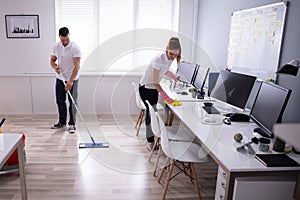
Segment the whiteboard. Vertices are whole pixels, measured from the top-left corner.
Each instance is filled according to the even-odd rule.
[[[263,80],[267,78],[275,79],[275,73],[278,67],[285,20],[287,7],[287,2],[282,2],[250,9],[238,11],[232,13],[228,47],[227,68],[235,71],[254,75]]]

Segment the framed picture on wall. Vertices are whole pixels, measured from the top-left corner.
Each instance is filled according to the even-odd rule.
[[[6,31],[7,38],[38,38],[40,37],[39,32],[39,16],[37,15],[5,15]]]

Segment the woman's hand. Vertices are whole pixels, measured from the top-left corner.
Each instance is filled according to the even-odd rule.
[[[167,103],[171,104],[175,101],[169,97],[165,92],[166,91],[162,90],[159,92],[160,94]]]

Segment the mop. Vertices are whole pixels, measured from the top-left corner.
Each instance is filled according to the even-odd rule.
[[[88,126],[86,125],[85,121],[78,108],[74,99],[69,90],[67,92],[69,96],[70,97],[72,102],[80,117],[83,123],[85,128],[87,131],[90,138],[92,142],[93,143],[79,143],[79,148],[107,148],[109,147],[109,143],[107,142],[102,142],[96,143],[92,135],[89,130]],[[61,77],[64,84],[65,86],[66,84],[64,78],[62,75],[58,75]]]

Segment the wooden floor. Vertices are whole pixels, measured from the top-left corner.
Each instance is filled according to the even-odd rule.
[[[151,199],[161,199],[166,175],[162,180],[161,184],[157,183],[157,177],[152,177],[152,172],[156,156],[153,157],[151,162],[147,162],[149,153],[145,145],[145,129],[143,124],[139,136],[135,136],[136,131],[134,126],[137,116],[130,116],[126,115],[118,116],[109,115],[89,116],[84,116],[85,123],[78,119],[76,134],[68,134],[67,127],[60,129],[50,129],[50,125],[56,121],[56,115],[9,115],[5,116],[6,120],[2,127],[3,132],[8,133],[17,133],[24,132],[26,135],[26,148],[27,163],[25,168],[27,185],[28,196],[30,200],[49,200],[60,199],[64,200],[103,199],[142,199],[146,200]],[[217,166],[210,158],[208,163],[196,165],[199,185],[203,200],[209,200],[214,199],[215,186],[216,182]],[[197,195],[194,187],[189,178],[182,173],[171,181],[167,195],[167,199],[184,199],[186,200],[197,199]],[[18,172],[0,174],[0,200],[16,200],[21,199]],[[78,149],[78,142],[91,142],[90,138],[84,124],[88,127],[89,132],[93,135],[96,142],[105,141],[109,141],[110,148],[94,149]],[[162,157],[160,167],[166,157]]]

